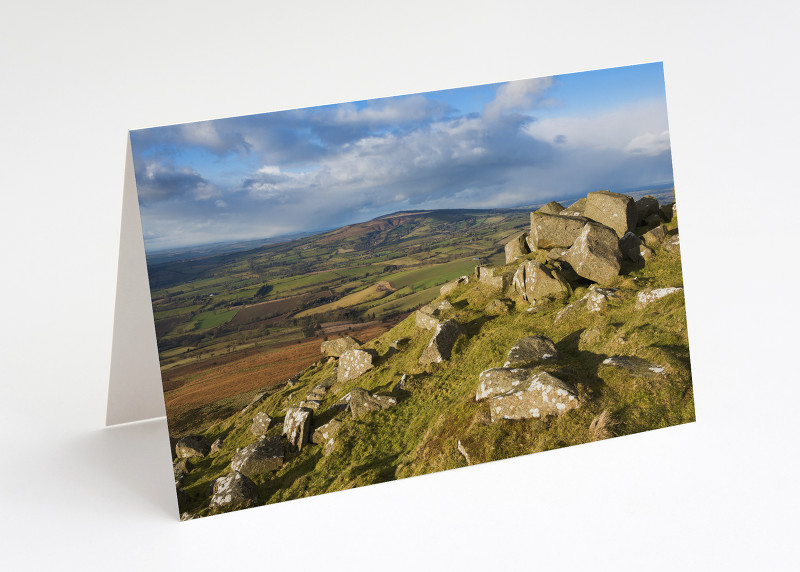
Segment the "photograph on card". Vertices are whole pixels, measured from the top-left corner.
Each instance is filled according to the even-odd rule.
[[[676,200],[662,64],[653,63],[136,130],[130,136],[180,516],[189,519],[483,463],[695,421]]]

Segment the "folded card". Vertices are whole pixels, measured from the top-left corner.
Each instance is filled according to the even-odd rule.
[[[120,266],[109,423],[167,413],[181,519],[188,519],[518,456],[693,421],[694,412],[677,217],[662,64],[657,63],[131,131],[126,210],[130,217],[136,187],[143,233],[132,218],[122,230],[129,254]],[[139,343],[142,352],[125,362],[121,349]]]

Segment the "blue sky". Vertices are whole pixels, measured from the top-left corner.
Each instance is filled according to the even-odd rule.
[[[598,189],[623,190],[672,184],[672,167],[662,64],[656,63],[440,91],[132,131],[131,138],[146,251],[224,241],[263,238],[341,226],[401,210],[512,207],[579,195]]]

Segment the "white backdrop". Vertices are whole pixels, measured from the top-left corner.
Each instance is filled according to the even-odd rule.
[[[138,2],[7,3],[0,12],[0,193],[0,301],[1,433],[0,567],[7,569],[232,569],[242,566],[342,569],[561,569],[566,570],[787,569],[794,566],[798,504],[796,328],[797,253],[796,168],[798,154],[797,3],[595,1],[553,2],[313,1],[299,2]],[[178,522],[164,420],[104,430],[126,131],[138,128],[646,62],[664,60],[676,186],[678,195],[697,416],[695,424],[184,523]]]

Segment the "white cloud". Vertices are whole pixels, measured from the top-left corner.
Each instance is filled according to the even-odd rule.
[[[626,151],[634,155],[657,156],[670,150],[670,146],[669,131],[664,131],[658,134],[650,133],[646,133],[637,136],[632,139],[625,148]]]
[[[540,95],[550,88],[553,82],[553,77],[546,77],[508,82],[499,87],[494,100],[486,105],[484,111],[484,117],[491,120],[506,112],[513,111],[526,111],[532,109],[534,105],[541,102]]]

